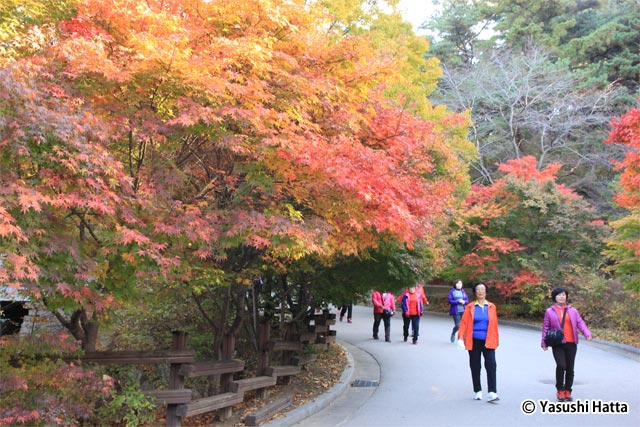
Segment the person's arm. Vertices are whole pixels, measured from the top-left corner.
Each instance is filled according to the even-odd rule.
[[[591,332],[582,318],[578,310],[574,309],[576,313],[577,325],[576,325],[578,330],[582,333],[585,338],[589,341],[592,339],[592,334]]]
[[[547,331],[549,330],[550,326],[550,319],[549,312],[547,309],[545,312],[543,323],[542,332],[541,345],[542,349],[546,351],[548,347],[544,339]]]

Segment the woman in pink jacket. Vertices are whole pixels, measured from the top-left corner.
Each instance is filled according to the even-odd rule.
[[[553,329],[563,330],[564,336],[563,342],[559,345],[552,347],[553,354],[556,364],[556,383],[557,397],[558,401],[572,401],[572,388],[574,377],[574,369],[578,340],[578,330],[582,333],[588,341],[592,339],[592,334],[581,317],[577,309],[567,304],[568,294],[567,290],[561,287],[554,288],[551,295],[554,304],[545,311],[542,333],[541,348],[546,351],[548,348],[545,338],[547,331]],[[565,318],[563,326],[561,320],[564,315]]]
[[[372,292],[372,300],[374,316],[373,333],[373,339],[379,339],[378,335],[380,322],[383,320],[385,332],[385,341],[390,343],[390,318],[394,315],[396,308],[394,295],[387,291],[381,292],[374,290]]]

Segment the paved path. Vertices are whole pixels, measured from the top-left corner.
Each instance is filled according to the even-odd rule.
[[[629,414],[540,414],[540,401],[555,401],[554,377],[555,367],[551,351],[544,352],[539,348],[540,330],[504,324],[500,324],[500,346],[496,352],[499,404],[474,400],[466,351],[459,350],[449,340],[452,323],[450,317],[427,313],[421,320],[421,335],[417,347],[402,341],[402,319],[397,315],[392,318],[390,343],[372,339],[372,308],[357,305],[354,309],[354,323],[338,322],[336,328],[339,341],[349,352],[350,363],[340,383],[330,392],[310,404],[293,410],[286,416],[266,425],[270,427],[287,426],[312,427],[348,426],[352,427],[399,426],[405,427],[418,426],[640,426],[640,356],[608,346],[581,340],[578,349],[573,395],[586,405],[593,405],[593,401],[622,402],[628,404]],[[532,400],[537,406],[533,415],[525,415],[520,408],[525,400]],[[486,397],[486,377],[483,369],[482,382]]]

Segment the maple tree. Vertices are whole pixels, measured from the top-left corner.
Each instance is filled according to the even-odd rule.
[[[614,201],[628,210],[629,214],[610,223],[614,231],[612,237],[607,243],[608,247],[605,253],[616,262],[611,268],[630,290],[640,291],[640,151],[640,108],[633,108],[618,119],[612,120],[612,128],[608,138],[604,142],[608,144],[619,144],[628,148],[622,160],[614,162],[616,170],[622,171],[619,180],[619,192],[614,196]]]
[[[292,261],[311,254],[327,257],[357,255],[378,245],[381,238],[396,240],[405,246],[436,245],[437,227],[444,221],[467,181],[463,158],[473,151],[464,140],[468,118],[429,105],[413,106],[401,95],[415,86],[415,77],[407,76],[408,55],[418,68],[422,65],[415,54],[398,55],[367,34],[344,34],[321,25],[329,20],[322,9],[291,2],[276,5],[261,1],[243,1],[232,4],[183,0],[143,2],[85,0],[76,2],[73,17],[61,20],[35,52],[16,53],[4,62],[0,101],[3,112],[2,200],[3,283],[26,289],[45,302],[88,350],[96,346],[98,322],[120,303],[142,300],[133,296],[189,293],[201,303],[220,297],[235,308],[220,319],[217,336],[237,331],[243,318],[245,286],[267,265],[285,271]]]
[[[552,164],[539,171],[535,157],[523,157],[498,166],[504,176],[489,186],[475,185],[468,197],[459,224],[459,242],[456,247],[460,262],[456,267],[457,273],[463,272],[470,280],[481,280],[494,285],[506,297],[521,297],[531,287],[549,287],[555,283],[561,283],[563,275],[570,274],[578,268],[590,265],[598,255],[607,229],[583,199],[566,187],[554,181],[560,165]]]

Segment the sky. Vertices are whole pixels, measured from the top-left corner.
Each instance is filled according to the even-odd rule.
[[[423,22],[427,20],[429,16],[437,10],[437,7],[433,5],[431,0],[401,0],[399,4],[399,9],[406,21],[412,23],[417,34],[425,34],[425,30],[418,30],[418,28]]]

